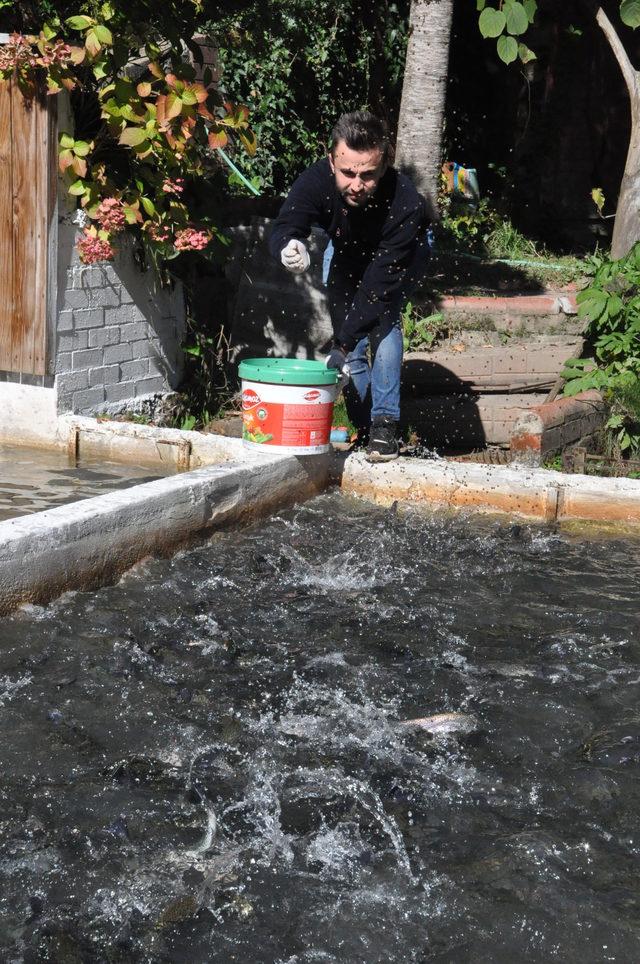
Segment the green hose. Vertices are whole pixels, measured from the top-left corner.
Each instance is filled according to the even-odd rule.
[[[562,271],[567,270],[567,266],[545,262],[497,258],[485,258],[467,253],[463,252],[451,252],[456,257],[485,263],[490,262],[509,264],[519,266],[547,268],[551,270],[557,270]]]
[[[217,148],[219,153],[230,168],[253,193],[256,196],[260,196],[260,192],[254,187],[227,155],[222,148]]]

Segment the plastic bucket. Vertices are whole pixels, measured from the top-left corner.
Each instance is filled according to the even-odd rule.
[[[319,454],[329,451],[334,402],[338,392],[339,373],[333,369],[327,369],[322,362],[293,359],[256,358],[242,361],[238,367],[242,385],[243,443],[253,448],[265,448],[284,453],[300,455]]]

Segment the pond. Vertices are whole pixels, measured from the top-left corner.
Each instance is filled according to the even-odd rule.
[[[167,560],[147,561],[101,592],[68,594],[48,607],[25,607],[4,622],[0,669],[0,959],[17,962],[240,962],[244,964],[323,962],[633,961],[640,957],[640,830],[640,627],[638,542],[571,537],[547,528],[476,518],[399,514],[330,494],[239,531],[218,533],[209,543]],[[442,735],[401,721],[443,712],[465,713],[467,725]]]
[[[36,512],[132,486],[158,478],[167,472],[127,463],[101,462],[86,459],[71,461],[65,451],[38,449],[0,444],[0,521]]]

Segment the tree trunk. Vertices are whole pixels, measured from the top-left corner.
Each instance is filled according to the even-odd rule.
[[[624,174],[619,193],[613,232],[611,255],[614,260],[624,257],[640,239],[640,75],[633,67],[616,31],[603,9],[599,8],[596,15],[597,21],[604,33],[623,74],[630,95],[632,129]]]
[[[453,0],[411,0],[410,29],[406,58],[396,149],[396,165],[411,177],[419,191],[429,194],[435,201],[437,193],[439,172],[442,161],[442,139],[446,98],[451,27],[453,11]]]
[[[612,239],[611,255],[614,260],[624,257],[640,239],[640,93],[632,101],[632,132],[625,170],[620,189]]]

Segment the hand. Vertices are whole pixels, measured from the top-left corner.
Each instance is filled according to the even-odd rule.
[[[335,346],[331,350],[325,361],[326,367],[330,369],[336,369],[341,372],[342,372],[347,363],[346,353],[339,347]]]
[[[325,361],[325,366],[329,369],[339,370],[340,376],[339,384],[340,388],[344,389],[350,380],[350,370],[347,361],[347,356],[342,348],[335,346],[331,350]]]
[[[304,243],[293,238],[281,252],[281,261],[284,267],[290,272],[296,274],[300,274],[307,270],[310,264],[310,256]]]

